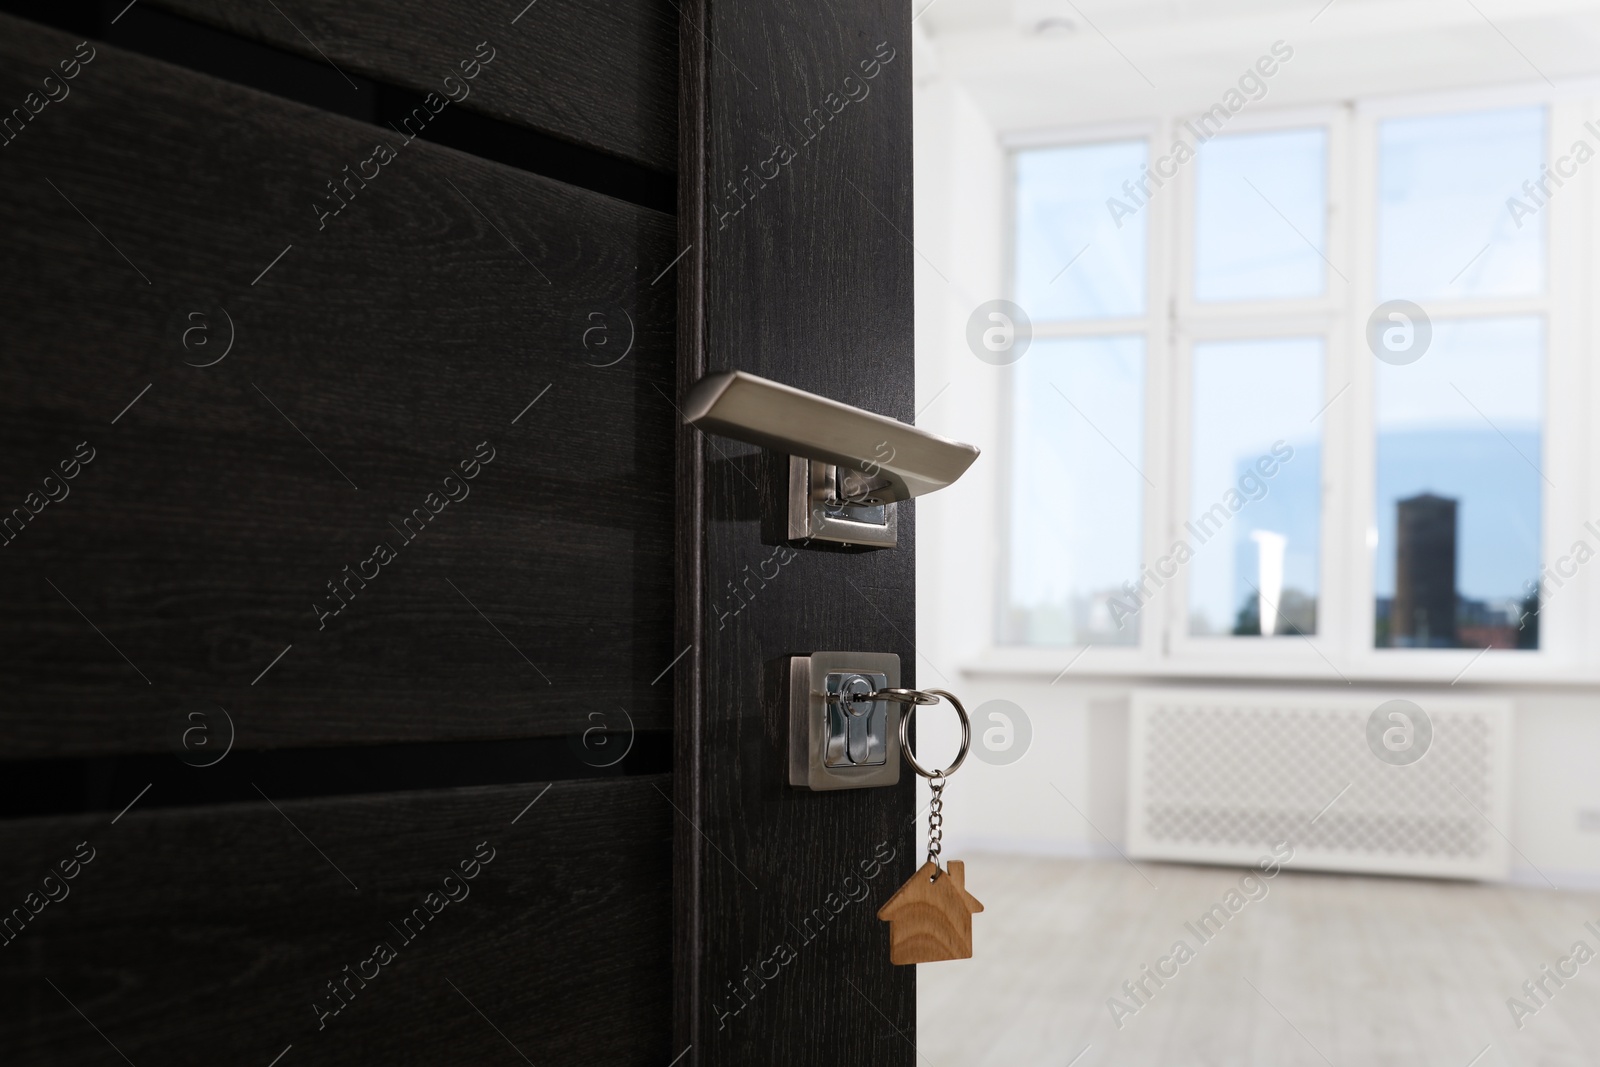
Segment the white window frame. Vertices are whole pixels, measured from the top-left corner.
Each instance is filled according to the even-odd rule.
[[[1000,576],[989,645],[974,670],[1055,674],[1064,664],[1080,675],[1281,678],[1363,681],[1576,683],[1600,681],[1600,650],[1593,650],[1600,587],[1598,559],[1540,611],[1540,648],[1483,654],[1473,649],[1374,649],[1373,555],[1364,532],[1375,528],[1374,362],[1365,345],[1366,319],[1376,304],[1377,125],[1387,118],[1538,104],[1547,107],[1546,161],[1553,161],[1600,110],[1600,88],[1590,83],[1553,88],[1544,84],[1361,100],[1352,105],[1247,111],[1233,117],[1223,134],[1323,125],[1328,131],[1328,257],[1348,279],[1329,269],[1324,297],[1312,300],[1201,304],[1192,298],[1194,161],[1147,203],[1147,310],[1141,318],[1034,323],[1035,338],[1146,333],[1144,471],[1158,489],[1145,488],[1141,538],[1145,563],[1154,562],[1177,537],[1189,509],[1190,365],[1193,344],[1198,340],[1323,334],[1326,410],[1322,416],[1323,504],[1317,634],[1308,639],[1188,636],[1186,567],[1141,610],[1138,646],[1002,646],[994,641],[1009,593],[1009,474],[1001,480],[996,555]],[[1541,550],[1547,567],[1582,534],[1590,500],[1600,500],[1600,463],[1592,460],[1600,435],[1588,433],[1588,413],[1600,408],[1600,376],[1588,372],[1588,339],[1600,336],[1600,302],[1582,303],[1594,273],[1590,250],[1600,248],[1600,159],[1595,159],[1539,212],[1546,231],[1546,292],[1542,297],[1424,303],[1433,319],[1537,313],[1545,318],[1545,405],[1540,466],[1549,483],[1542,487]],[[1145,138],[1150,162],[1169,151],[1182,115],[1145,123],[1101,125],[1007,139],[1005,287],[1014,296],[1015,154],[1033,148]],[[1002,426],[1010,427],[1011,375],[1001,379]],[[1013,444],[1008,430],[998,458],[1008,472]]]

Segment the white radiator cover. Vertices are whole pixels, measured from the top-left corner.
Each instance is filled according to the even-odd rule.
[[[1426,712],[1433,726],[1433,740],[1422,758],[1408,765],[1392,765],[1377,758],[1368,744],[1368,719],[1379,705],[1399,694],[1204,688],[1136,689],[1132,695],[1127,842],[1130,857],[1250,866],[1284,840],[1295,848],[1290,869],[1315,869],[1477,879],[1504,879],[1509,875],[1511,702],[1428,691],[1403,694]]]

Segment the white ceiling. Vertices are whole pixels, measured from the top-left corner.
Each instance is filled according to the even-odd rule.
[[[1214,102],[1279,39],[1293,48],[1294,56],[1270,82],[1267,98],[1251,107],[1263,109],[1459,87],[1556,83],[1600,77],[1600,0],[1332,0],[1045,0],[911,0],[919,34],[918,77],[941,75],[960,81],[997,129],[1007,132],[1100,121],[1119,121],[1203,109]]]

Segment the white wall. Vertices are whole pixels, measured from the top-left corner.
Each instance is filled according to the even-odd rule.
[[[1128,698],[1132,683],[1028,680],[963,671],[954,688],[970,710],[994,698],[1009,700],[1022,708],[1033,725],[1032,744],[1021,760],[1008,766],[991,766],[971,757],[945,789],[945,853],[959,858],[963,851],[1001,851],[1078,856],[1114,856],[1125,840]],[[1542,695],[1485,686],[1475,692],[1512,696],[1515,707],[1511,824],[1499,827],[1513,843],[1512,882],[1545,887],[1548,879],[1563,890],[1600,887],[1600,693],[1582,692]],[[923,743],[936,755],[954,750],[958,736],[953,726],[928,716]],[[1373,690],[1373,706],[1396,693]]]
[[[918,251],[916,282],[916,386],[918,425],[950,438],[977,444],[984,452],[969,473],[950,488],[917,501],[919,573],[918,594],[922,620],[955,620],[986,616],[992,609],[993,567],[974,566],[973,554],[987,551],[988,536],[969,518],[994,515],[997,497],[998,383],[994,368],[975,359],[965,345],[965,327],[973,307],[1002,295],[1003,204],[1006,160],[996,134],[962,86],[936,74],[936,62],[919,33],[913,55],[917,85],[915,96],[915,241]],[[955,683],[954,665],[978,654],[986,636],[966,626],[922,625],[918,675],[923,685]],[[967,573],[971,581],[941,580]]]
[[[947,857],[966,850],[999,849],[1072,855],[1113,855],[1124,839],[1128,692],[1158,679],[1090,675],[1078,668],[1064,675],[1000,669],[990,657],[997,583],[996,532],[1002,489],[1000,404],[1001,370],[975,359],[964,340],[968,316],[982,302],[1004,295],[1007,166],[1000,135],[1022,129],[1141,115],[1138,95],[1062,90],[1060,71],[1043,73],[1035,53],[1017,58],[1017,75],[1008,84],[999,28],[986,24],[967,38],[952,30],[931,36],[917,23],[915,71],[918,425],[980,446],[985,454],[956,486],[918,501],[918,685],[954,689],[971,710],[991,699],[1012,700],[1024,710],[1034,731],[1031,747],[1017,764],[995,767],[971,758],[945,791]],[[1546,876],[1564,888],[1600,886],[1600,686],[1501,686],[1478,689],[1512,696],[1516,710],[1511,826],[1502,827],[1515,847],[1513,880],[1544,886]],[[1491,45],[1484,29],[1450,17],[1445,48],[1419,55],[1411,38],[1412,62],[1384,76],[1382,87],[1414,90],[1466,84],[1463,63]],[[1346,12],[1297,69],[1322,89],[1297,88],[1296,98],[1315,99],[1348,80],[1338,56],[1364,55],[1362,70],[1398,44],[1363,40]],[[1547,2],[1529,7],[1528,40],[1565,41],[1550,59],[1566,77],[1596,73],[1600,49],[1591,49],[1588,69],[1570,47],[1572,40],[1592,42],[1597,22],[1586,9],[1562,34],[1550,20],[1584,5]],[[1167,28],[1147,31],[1184,73],[1180,89],[1200,105],[1214,79],[1175,58],[1182,41]],[[928,761],[955,750],[955,727],[936,710],[919,720]],[[1482,81],[1515,78],[1515,58],[1484,65]],[[1211,48],[1214,71],[1232,70],[1232,51]],[[1121,61],[1094,54],[1108,80]],[[965,9],[955,0],[945,0],[953,27]],[[1095,42],[1073,41],[1066,51],[1095,52]],[[1374,689],[1376,701],[1395,695]]]

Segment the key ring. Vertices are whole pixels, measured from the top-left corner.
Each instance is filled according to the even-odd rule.
[[[910,708],[938,703],[941,697],[948,701],[956,711],[962,727],[962,742],[957,758],[947,769],[929,771],[919,763],[908,740],[908,731],[911,714],[903,714],[900,719],[899,734],[901,749],[907,761],[918,774],[929,779],[946,778],[958,769],[970,751],[971,730],[969,717],[960,701],[950,692],[938,689],[924,691],[899,688],[891,688],[851,696],[851,701],[887,700],[902,703]]]
[[[947,768],[930,772],[919,763],[909,742],[908,730],[911,714],[902,714],[899,730],[902,752],[909,763],[918,774],[931,779],[946,778],[958,769],[970,752],[971,730],[969,717],[959,700],[951,693],[945,690],[933,689],[925,693],[948,700],[959,717],[962,729],[962,739],[960,749],[954,762]],[[933,702],[917,700],[916,704]]]

